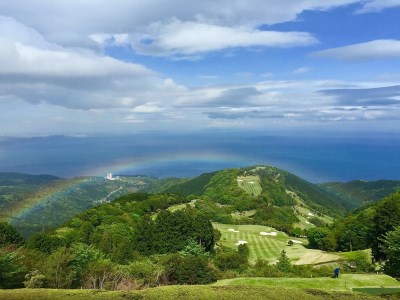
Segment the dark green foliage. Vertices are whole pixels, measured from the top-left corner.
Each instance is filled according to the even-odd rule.
[[[36,233],[29,239],[27,243],[27,247],[31,249],[35,249],[48,254],[60,247],[64,246],[65,244],[65,240],[57,236],[52,235],[48,233]]]
[[[247,244],[242,244],[238,246],[238,252],[239,256],[243,258],[244,260],[248,261],[250,253],[249,246],[248,248]]]
[[[223,271],[230,270],[244,270],[248,265],[248,257],[246,254],[246,250],[243,248],[241,248],[240,252],[233,249],[227,248],[226,248],[216,254],[214,258],[214,262],[217,267],[221,270]]]
[[[155,181],[155,178],[143,177],[130,177],[124,176],[119,180],[113,181],[107,180],[101,177],[81,177],[70,179],[61,179],[53,176],[45,175],[35,175],[13,174],[0,174],[0,219],[8,220],[27,240],[33,234],[45,230],[50,230],[62,224],[74,216],[91,207],[98,205],[102,202],[111,201],[120,196],[141,189],[149,183]],[[23,208],[25,213],[15,215]]]
[[[122,223],[116,223],[110,225],[106,224],[98,226],[94,231],[91,238],[92,243],[98,247],[98,249],[107,254],[113,261],[121,263],[126,263],[132,259],[134,254],[134,249],[135,245],[134,240],[134,233],[132,229],[126,224]]]
[[[396,227],[391,231],[384,235],[381,246],[381,251],[384,253],[387,260],[384,267],[384,272],[389,275],[395,277],[400,278],[400,226]]]
[[[164,263],[165,271],[169,282],[173,284],[208,284],[216,281],[216,277],[214,269],[210,265],[206,258],[199,256],[185,255],[178,254],[180,253],[171,255]]]
[[[290,260],[286,254],[285,250],[282,250],[280,255],[276,264],[276,268],[280,271],[286,274],[287,273],[289,273],[292,267]]]
[[[337,249],[341,251],[351,251],[365,249],[371,247],[371,242],[374,238],[373,230],[374,224],[373,217],[374,219],[375,211],[373,208],[368,208],[359,212],[360,213],[351,214],[335,222],[332,228],[334,234],[336,238],[337,244]]]
[[[308,230],[307,235],[307,236],[309,243],[309,247],[312,248],[319,249],[327,251],[335,251],[336,245],[336,240],[332,232],[327,228],[322,228],[316,227]]]
[[[351,271],[358,272],[370,272],[374,271],[374,266],[372,263],[371,255],[368,253],[364,251],[357,251],[352,258],[348,260],[351,266]]]
[[[285,179],[279,173],[278,169],[266,168],[260,168],[253,172],[258,175],[261,180],[260,184],[263,190],[260,196],[266,202],[273,205],[280,206],[290,206],[295,204],[295,200],[291,196],[286,193],[287,188],[285,184]]]
[[[17,252],[15,252],[3,249],[0,248],[0,288],[18,288],[23,287],[23,284],[25,269]]]
[[[298,222],[299,220],[291,207],[284,206],[284,207],[267,206],[263,206],[258,209],[253,217],[256,223],[264,225],[273,227],[279,230],[284,231],[289,233],[294,229],[292,224]]]
[[[292,174],[285,172],[285,181],[287,188],[295,192],[304,200],[307,205],[316,210],[330,215],[337,216],[342,215],[346,210],[340,198],[329,194],[320,188],[316,185],[310,183]]]
[[[175,184],[174,186],[162,190],[163,193],[174,193],[184,195],[184,196],[195,195],[199,196],[204,194],[206,187],[209,183],[211,179],[216,173],[217,172],[214,172],[210,173],[205,173],[192,179],[191,179],[179,184]]]
[[[360,207],[370,203],[376,202],[394,193],[400,189],[400,181],[390,180],[367,181],[355,180],[346,183],[334,182],[319,184],[319,187],[332,194],[342,199],[343,203],[348,210]]]
[[[49,183],[55,181],[62,179],[60,178],[55,176],[49,175],[30,175],[18,173],[16,173],[0,172],[0,186],[15,186],[23,184],[30,185],[37,185]]]
[[[376,212],[373,220],[374,224],[374,234],[373,232],[375,238],[372,242],[372,253],[375,259],[379,260],[386,259],[386,253],[382,249],[382,240],[385,234],[390,231],[394,230],[395,226],[400,226],[400,192],[398,192],[386,198],[378,204],[376,208]]]
[[[22,236],[16,231],[14,227],[9,224],[5,222],[0,222],[0,247],[4,247],[3,246],[12,244],[17,246],[21,246],[24,242],[24,240]]]
[[[173,212],[166,210],[160,212],[154,221],[145,215],[137,225],[135,237],[135,248],[140,252],[144,254],[153,254],[157,253],[161,254],[175,252],[182,250],[188,244],[189,240],[194,240],[204,248],[208,252],[212,252],[215,243],[214,238],[214,231],[211,222],[202,214],[191,208],[184,210],[180,210]]]
[[[207,218],[208,219],[214,222],[223,223],[228,224],[233,223],[233,219],[231,215],[231,213],[235,210],[231,207],[223,206],[224,207],[219,206],[215,203],[211,201],[207,200],[199,200],[195,202],[195,207],[203,213]]]
[[[237,183],[237,178],[241,173],[241,169],[226,169],[216,173],[205,187],[204,198],[212,201],[227,205],[234,205],[238,199],[246,202],[246,199],[253,199],[253,197],[240,188]]]

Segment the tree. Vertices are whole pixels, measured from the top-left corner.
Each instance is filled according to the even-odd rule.
[[[382,241],[381,250],[385,255],[387,259],[384,268],[384,272],[389,275],[396,277],[400,277],[400,225],[393,230],[387,233],[384,237]]]
[[[19,234],[15,228],[9,224],[5,222],[0,222],[0,247],[7,245],[13,244],[17,246],[21,246],[24,242],[24,241],[23,237]]]
[[[316,227],[308,230],[307,235],[307,236],[309,242],[309,246],[310,248],[319,249],[326,251],[334,251],[336,247],[336,240],[332,232],[331,233],[329,229],[326,228]]]
[[[55,236],[42,232],[33,235],[29,240],[27,244],[28,248],[32,249],[36,249],[42,252],[49,254],[58,248],[64,246],[64,240],[59,237]]]
[[[208,284],[216,281],[216,276],[213,269],[210,265],[207,259],[203,257],[198,257],[191,255],[182,256],[182,255],[178,253],[170,256],[164,265],[168,280],[173,284]]]
[[[240,244],[238,247],[238,253],[241,258],[247,262],[249,258],[250,254],[250,252],[249,248],[247,244]]]
[[[384,239],[384,235],[388,232],[394,230],[395,226],[400,226],[400,192],[398,192],[384,199],[377,207],[374,219],[374,237],[371,242],[372,253],[375,259],[380,260],[386,260],[386,252],[382,250],[385,248],[382,245]]]
[[[276,264],[277,269],[282,272],[287,273],[289,273],[292,267],[290,260],[286,254],[286,250],[282,250],[280,255]]]
[[[10,252],[0,248],[0,288],[12,288],[23,287],[23,283],[24,273],[25,270],[16,252]]]

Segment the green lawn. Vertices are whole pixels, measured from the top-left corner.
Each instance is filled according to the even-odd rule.
[[[301,244],[296,243],[292,246],[287,246],[287,241],[290,239],[300,241],[306,244],[307,239],[291,238],[286,234],[270,227],[258,225],[235,225],[214,223],[214,227],[221,231],[221,244],[229,247],[236,248],[235,244],[240,240],[249,242],[247,244],[250,250],[250,261],[254,262],[258,259],[262,259],[267,260],[272,263],[276,262],[277,259],[283,249],[287,252],[288,257],[292,259],[293,263],[298,264],[313,264],[338,260],[342,258],[335,254],[327,253],[319,250],[307,249]],[[259,233],[262,232],[268,232],[266,233],[276,232],[277,236],[264,236]],[[233,229],[238,232],[231,231],[228,229]]]
[[[240,278],[221,280],[214,284],[218,286],[235,285],[247,285],[276,286],[288,288],[311,288],[329,290],[335,290],[348,291],[354,288],[379,287],[396,287],[400,289],[400,282],[391,277],[386,275],[354,274],[343,274],[338,278],[323,277],[315,278]]]
[[[260,183],[260,178],[257,176],[238,176],[237,179],[238,186],[247,192],[247,193],[252,195],[257,196],[262,193],[262,189]]]
[[[184,300],[204,299],[211,300],[239,300],[243,299],[248,300],[289,300],[300,299],[314,300],[331,299],[364,300],[383,299],[379,297],[351,292],[335,291],[334,292],[314,289],[295,289],[279,287],[263,286],[166,286],[162,287],[129,292],[110,292],[87,290],[64,290],[34,289],[0,290],[0,299],[9,300],[59,300],[63,299],[76,300],[90,300],[94,299],[121,300]]]

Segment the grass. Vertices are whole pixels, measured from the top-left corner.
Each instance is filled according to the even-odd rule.
[[[336,292],[312,289],[295,289],[279,287],[263,286],[166,286],[130,292],[111,292],[88,290],[66,290],[34,289],[0,290],[0,299],[14,300],[18,300],[22,299],[27,300],[59,300],[63,299],[78,300],[104,299],[117,300],[168,300],[172,299],[183,300],[205,299],[210,300],[225,300],[236,299],[255,300],[268,299],[272,300],[301,299],[317,300],[324,299],[333,299],[364,300],[383,299],[379,297],[351,292],[334,291]]]
[[[214,223],[214,227],[221,231],[222,234],[220,244],[229,247],[234,248],[238,247],[234,244],[241,240],[247,241],[250,252],[250,261],[254,262],[258,259],[263,259],[272,263],[276,262],[282,250],[285,250],[289,258],[291,258],[295,264],[315,264],[332,261],[339,260],[342,258],[335,254],[327,253],[319,250],[307,249],[301,244],[295,244],[292,246],[287,246],[287,241],[290,239],[302,241],[304,244],[308,243],[306,239],[292,238],[286,234],[270,227],[258,225],[235,225]],[[271,231],[277,232],[277,236],[264,236],[260,235],[260,232],[273,232]],[[230,229],[234,229],[240,232],[233,232],[228,230]]]
[[[237,178],[238,186],[244,190],[249,194],[256,196],[260,195],[262,191],[262,189],[260,183],[260,178],[257,176],[240,176]]]
[[[288,288],[309,288],[340,291],[348,291],[358,288],[377,287],[375,288],[388,287],[396,287],[400,290],[400,283],[393,278],[387,275],[355,274],[342,274],[340,277],[335,279],[330,277],[308,278],[240,278],[221,280],[214,284],[218,286],[235,285],[269,286],[276,286]]]

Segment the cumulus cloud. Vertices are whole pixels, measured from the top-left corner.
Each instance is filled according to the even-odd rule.
[[[183,0],[169,1],[152,0],[144,1],[135,1],[123,0],[119,1],[105,0],[100,1],[88,0],[71,0],[62,2],[49,0],[36,0],[34,5],[28,0],[13,1],[3,0],[0,4],[0,12],[18,20],[24,20],[25,24],[38,30],[47,40],[65,46],[91,47],[95,49],[99,45],[119,45],[133,43],[135,50],[142,54],[158,56],[181,53],[188,55],[198,52],[202,53],[235,47],[283,47],[302,46],[315,43],[315,39],[309,33],[299,32],[271,32],[258,30],[259,26],[265,24],[273,24],[297,20],[299,14],[307,10],[328,10],[335,7],[360,2],[356,0],[327,0],[322,3],[318,0],[273,0],[269,1],[259,0],[246,1],[238,0],[222,0],[218,1],[206,0],[194,3]],[[196,32],[197,38],[190,34]]]
[[[325,57],[332,58],[345,61],[361,61],[377,59],[383,59],[400,58],[400,40],[395,40],[389,39],[387,40],[376,40],[363,43],[354,44],[336,48],[328,49],[320,51],[314,52],[312,55],[316,57]]]
[[[66,48],[49,42],[36,31],[10,18],[0,17],[0,86],[3,94],[12,96],[33,103],[46,102],[66,107],[88,109],[105,108],[132,107],[142,104],[156,96],[158,91],[165,94],[179,88],[171,79],[167,79],[141,65],[123,62],[109,57],[103,56],[88,50],[77,48]]]

